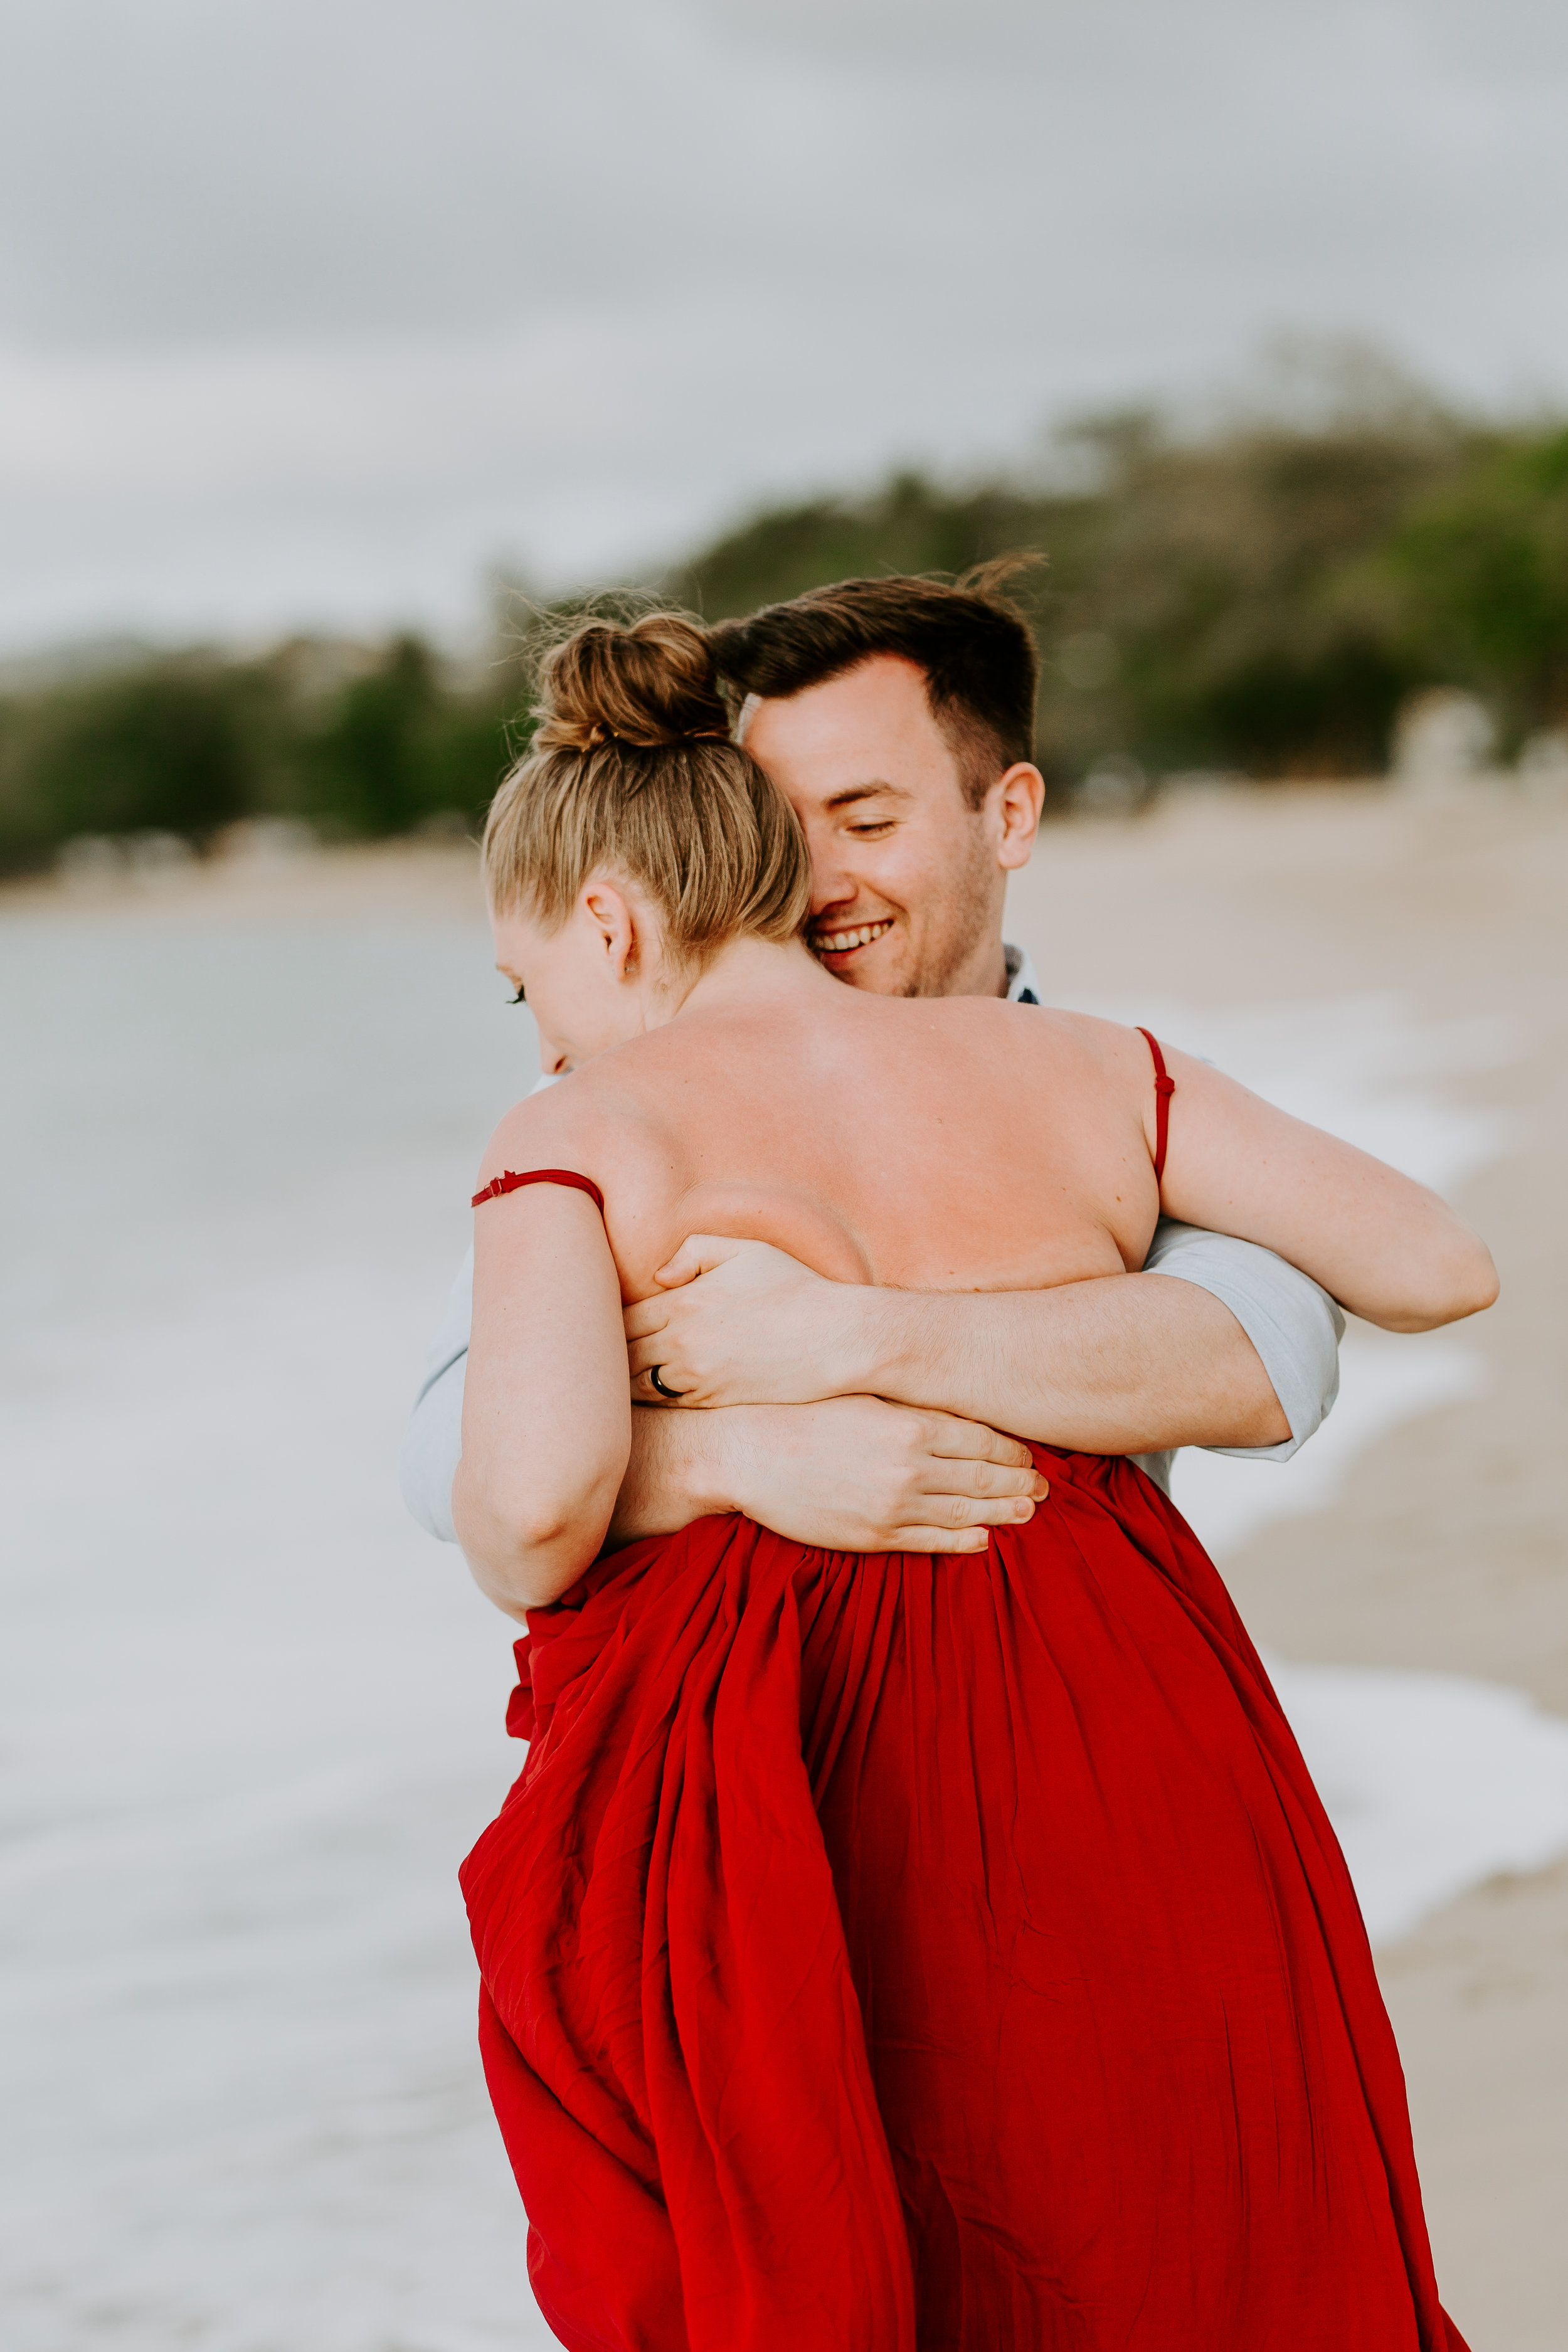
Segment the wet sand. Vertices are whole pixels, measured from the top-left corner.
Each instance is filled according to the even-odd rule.
[[[1562,1427],[1568,1404],[1568,965],[1562,937],[1568,896],[1568,810],[1530,805],[1507,786],[1479,785],[1452,801],[1419,801],[1372,787],[1316,787],[1171,800],[1143,820],[1055,825],[1015,889],[1008,929],[1033,950],[1048,998],[1123,1005],[1270,1006],[1390,991],[1435,1021],[1485,1016],[1516,1027],[1518,1043],[1491,1066],[1447,1081],[1460,1098],[1514,1113],[1521,1144],[1468,1184],[1461,1203],[1491,1242],[1504,1281],[1502,1303],[1464,1333],[1492,1370],[1488,1394],[1405,1423],[1368,1450],[1331,1507],[1263,1528],[1226,1564],[1226,1574],[1258,1640],[1291,1659],[1448,1670],[1513,1685],[1568,1716],[1568,1521]],[[1439,2275],[1449,2307],[1479,2352],[1555,2352],[1568,2298],[1568,1866],[1477,1888],[1379,1957],[1405,2063]],[[150,921],[247,919],[480,924],[474,862],[468,849],[394,845],[269,865],[237,861],[103,893],[117,918],[142,905]],[[56,885],[8,894],[60,903]]]

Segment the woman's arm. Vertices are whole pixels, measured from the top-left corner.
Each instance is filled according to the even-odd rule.
[[[619,1282],[599,1212],[583,1192],[542,1183],[483,1202],[476,1212],[474,1312],[462,1417],[463,1451],[452,1491],[457,1535],[479,1584],[500,1607],[516,1616],[556,1600],[592,1562],[601,1549],[629,1458],[631,1425]],[[481,1173],[499,1174],[503,1160],[493,1149]]]
[[[1180,1221],[1260,1244],[1311,1276],[1350,1312],[1391,1330],[1411,1333],[1449,1323],[1491,1306],[1499,1291],[1495,1268],[1484,1243],[1435,1193],[1369,1155],[1279,1110],[1202,1062],[1166,1048],[1167,1065],[1175,1082],[1161,1200],[1164,1213]],[[1145,1066],[1137,1075],[1152,1098],[1147,1125],[1152,1131],[1152,1091]]]

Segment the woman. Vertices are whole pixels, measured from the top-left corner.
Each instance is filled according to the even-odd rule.
[[[895,1001],[839,987],[801,944],[809,870],[791,811],[729,734],[700,630],[663,615],[627,629],[591,623],[551,657],[535,751],[497,794],[484,848],[499,958],[574,1075],[503,1120],[483,1164],[457,1528],[482,1586],[529,1626],[512,1723],[531,1743],[525,1772],[463,1870],[480,1969],[486,2073],[529,2214],[534,2291],[563,2344],[621,2352],[1005,2352],[1138,2346],[1151,2352],[1452,2352],[1461,2341],[1437,2305],[1394,2048],[1345,1865],[1268,1681],[1214,1570],[1170,1504],[1128,1463],[1036,1449],[1037,1494],[976,1557],[809,1551],[731,1516],[598,1558],[630,1447],[624,1314],[692,1231],[771,1242],[830,1278],[929,1289],[1037,1287],[1140,1266],[1159,1210],[1268,1244],[1370,1318],[1407,1327],[1485,1305],[1495,1287],[1485,1249],[1429,1193],[1176,1055],[1173,1106],[1154,1041],[1107,1024],[977,1000]]]

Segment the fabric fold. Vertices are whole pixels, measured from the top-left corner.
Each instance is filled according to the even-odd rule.
[[[1034,1449],[1052,1495],[1026,1528],[996,1531],[985,1555],[857,1557],[810,1550],[728,1517],[612,1555],[554,1609],[531,1613],[510,1722],[531,1742],[524,1772],[462,1870],[484,1990],[481,2031],[489,2084],[530,2218],[530,2273],[543,2313],[572,2352],[1464,2352],[1436,2300],[1397,2057],[1344,1862],[1270,1685],[1215,1570],[1167,1499],[1129,1464]]]

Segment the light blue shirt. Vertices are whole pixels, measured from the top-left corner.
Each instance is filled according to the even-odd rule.
[[[1194,1283],[1222,1300],[1239,1322],[1260,1359],[1292,1433],[1288,1440],[1270,1447],[1204,1449],[1257,1461],[1287,1461],[1323,1422],[1339,1393],[1338,1346],[1344,1320],[1334,1301],[1310,1278],[1258,1245],[1161,1218],[1142,1269]],[[470,1248],[460,1268],[403,1440],[399,1467],[404,1497],[414,1517],[439,1540],[456,1542],[450,1495],[460,1455],[464,1376],[471,1325],[473,1255]],[[1031,961],[1021,950],[1006,949],[1010,1000],[1029,1004],[1042,1002]],[[1167,1492],[1173,1453],[1133,1457]]]

